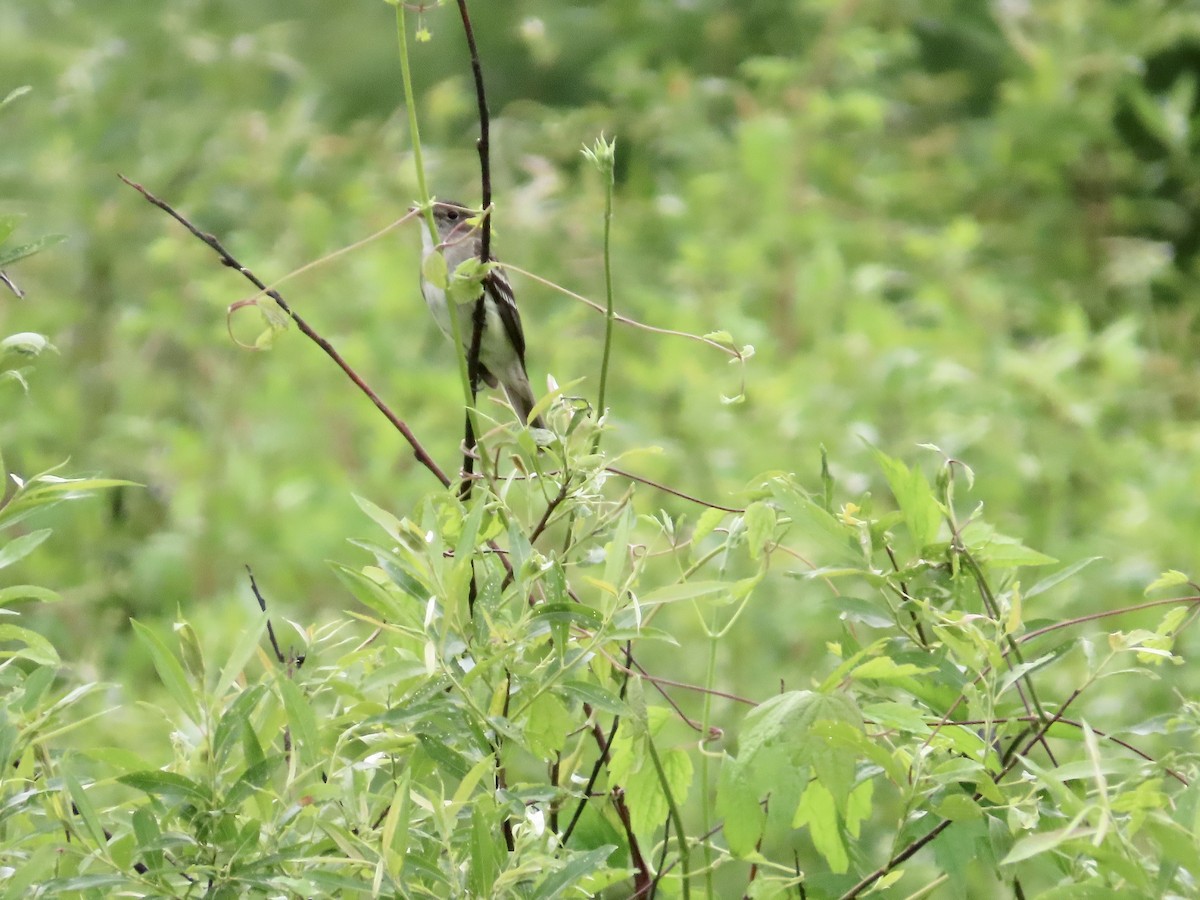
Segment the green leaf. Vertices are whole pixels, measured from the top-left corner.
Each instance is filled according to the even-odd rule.
[[[801,798],[792,822],[792,827],[799,828],[807,825],[814,845],[824,858],[833,872],[839,874],[845,873],[849,866],[849,859],[839,831],[836,807],[833,795],[819,780],[814,779],[809,784]]]
[[[929,672],[936,671],[936,667],[921,667],[906,663],[902,664],[896,662],[889,657],[881,656],[869,660],[856,667],[851,672],[849,676],[860,679],[868,679],[886,681],[897,681],[906,679]]]
[[[28,85],[23,85],[11,90],[0,102],[0,109],[22,96],[32,91],[32,87]]]
[[[401,520],[391,513],[363,497],[353,493],[352,497],[361,510],[373,521],[377,524],[394,540],[400,541],[403,528]]]
[[[15,230],[18,224],[25,218],[23,214],[17,213],[0,215],[0,244],[8,239]],[[10,93],[10,97],[0,102],[0,109],[11,97]]]
[[[212,795],[199,784],[177,773],[154,770],[148,770],[119,776],[116,781],[153,796],[176,800],[186,800],[204,809],[209,808],[212,804]]]
[[[5,250],[0,248],[0,268],[7,266],[15,262],[33,255],[66,240],[66,235],[58,234],[53,234],[45,236],[34,241]]]
[[[430,253],[423,258],[421,269],[422,277],[433,286],[445,290],[449,281],[447,263],[442,253]]]
[[[606,546],[606,560],[603,581],[615,587],[622,583],[629,563],[629,549],[635,516],[631,505],[627,504],[621,511],[609,542]]]
[[[184,664],[187,670],[195,680],[197,684],[203,684],[205,676],[205,667],[203,656],[198,637],[190,624],[184,621],[176,621],[173,628],[179,642]]]
[[[294,746],[297,750],[305,766],[315,766],[321,758],[321,750],[316,716],[303,691],[290,678],[280,677],[277,682],[290,727]]]
[[[1162,574],[1145,588],[1144,594],[1147,595],[1155,591],[1167,588],[1183,586],[1188,584],[1190,580],[1186,574],[1177,570],[1168,570]]]
[[[267,691],[267,686],[256,683],[241,693],[230,703],[221,716],[213,735],[211,752],[217,765],[223,765],[234,745],[234,741],[241,735],[244,728],[251,727],[249,717]]]
[[[693,530],[692,537],[691,554],[694,559],[697,554],[697,547],[717,526],[729,513],[723,510],[710,507],[701,514]]]
[[[48,529],[41,529],[14,539],[0,548],[0,570],[22,559],[28,555],[49,537],[52,532]]]
[[[470,849],[468,884],[474,897],[493,897],[493,888],[499,869],[499,852],[496,845],[499,831],[498,824],[494,817],[495,805],[491,798],[479,797],[472,803],[471,816]]]
[[[721,581],[689,581],[657,588],[639,597],[640,604],[645,607],[681,601],[717,593],[729,591],[732,587],[729,583]]]
[[[564,896],[567,889],[575,885],[581,880],[601,867],[616,848],[612,845],[604,845],[583,854],[574,855],[566,865],[550,873],[532,895],[533,900],[555,900]]]
[[[776,523],[776,516],[775,509],[770,505],[760,500],[749,505],[746,509],[743,518],[747,533],[748,548],[751,559],[757,560],[762,557],[765,547],[773,540]]]
[[[228,654],[213,692],[214,697],[222,699],[244,669],[247,662],[254,653],[260,640],[268,619],[267,614],[259,611],[251,621],[238,629],[239,633],[237,640]]]
[[[551,759],[564,748],[567,737],[572,731],[575,723],[565,706],[553,694],[546,692],[538,696],[530,705],[524,717],[524,734],[530,750],[535,756],[545,759]]]
[[[169,694],[183,712],[197,724],[201,723],[201,717],[199,705],[182,666],[179,661],[160,638],[150,629],[136,620],[131,620],[135,635],[150,653],[154,666]]]
[[[33,585],[18,585],[0,589],[0,607],[24,600],[33,600],[44,603],[58,602],[61,598],[59,594],[49,589]]]
[[[54,347],[46,336],[38,333],[24,332],[11,335],[0,341],[0,357],[7,355],[21,356],[27,358],[35,358],[47,350],[54,351]]]
[[[616,715],[628,715],[629,707],[618,695],[591,683],[573,680],[561,682],[557,688],[559,692],[581,701],[596,709]]]
[[[753,853],[762,836],[766,821],[766,814],[759,800],[757,786],[752,784],[744,767],[737,766],[732,758],[726,756],[723,762],[719,776],[716,801],[716,810],[722,821],[723,834],[731,852],[738,858],[744,858]]]
[[[1075,822],[1068,827],[1051,831],[1036,833],[1019,840],[1001,861],[1000,865],[1011,865],[1049,852],[1066,842],[1090,837],[1095,834],[1095,828],[1089,826],[1079,827]]]
[[[24,644],[23,648],[0,650],[0,658],[23,658],[47,666],[54,667],[61,664],[61,660],[54,647],[48,640],[35,632],[15,625],[3,624],[0,628],[0,643],[17,642]]]
[[[1051,589],[1074,575],[1090,564],[1104,557],[1089,557],[1078,561],[1040,580],[1023,592],[1023,600],[1028,600]]]
[[[104,847],[107,842],[103,827],[90,799],[70,769],[64,767],[61,772],[72,802],[84,824],[96,848]]]
[[[883,472],[903,517],[911,538],[914,550],[919,554],[924,547],[935,540],[942,518],[942,510],[923,472],[919,469],[910,470],[905,464],[872,447],[872,453]]]

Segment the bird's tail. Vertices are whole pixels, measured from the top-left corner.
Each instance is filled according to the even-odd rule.
[[[521,367],[513,366],[501,381],[506,396],[516,412],[522,423],[534,428],[546,428],[545,424],[540,414],[530,421],[529,417],[536,403],[536,399],[527,375]]]

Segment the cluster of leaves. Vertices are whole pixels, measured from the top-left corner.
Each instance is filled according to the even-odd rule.
[[[559,412],[564,442],[538,452],[524,434],[493,446],[519,463],[507,478],[482,480],[466,504],[451,490],[431,495],[407,518],[359,500],[384,539],[358,542],[372,561],[335,569],[363,609],[327,627],[286,629],[298,650],[258,652],[268,620],[263,614],[214,654],[182,619],[172,641],[140,623],[134,627],[165,688],[175,754],[163,764],[124,749],[59,752],[65,712],[86,688],[46,697],[59,663],[45,643],[29,639],[7,671],[4,807],[6,886],[91,895],[356,895],[561,897],[600,893],[727,896],[735,888],[756,896],[853,896],[894,885],[906,893],[947,882],[959,896],[1011,881],[1027,896],[1187,896],[1198,876],[1196,709],[1141,723],[1128,741],[1080,709],[1105,679],[1153,677],[1197,609],[1196,596],[1150,603],[1167,611],[1154,628],[1079,637],[1080,623],[1030,619],[1028,604],[1083,568],[1085,560],[1023,587],[1020,572],[1055,561],[992,529],[976,510],[960,521],[953,498],[960,462],[945,461],[934,486],[918,471],[877,451],[893,500],[876,514],[869,495],[839,502],[831,478],[815,495],[781,474],[764,476],[744,511],[711,510],[692,525],[634,515],[630,490],[617,494],[583,411]],[[682,709],[673,680],[657,677],[643,661],[656,643],[693,655],[664,625],[673,609],[691,609],[705,622],[712,651],[778,567],[808,585],[834,580],[844,631],[809,690],[789,690],[718,722],[708,698],[697,722]],[[721,728],[740,729],[736,755],[709,749]],[[1157,734],[1176,746],[1158,759],[1135,744]],[[18,503],[71,490],[42,478]],[[791,572],[801,545],[828,566]],[[1065,678],[1077,686],[1064,697],[1047,691]],[[1177,588],[1186,580],[1173,572],[1154,588]]]
[[[666,895],[842,896],[1015,890],[1025,896],[1190,896],[1197,881],[1196,710],[1191,703],[1131,724],[1094,685],[1112,686],[1123,701],[1159,675],[1198,605],[1194,595],[1066,620],[1030,614],[1030,603],[1090,577],[1082,560],[1025,587],[1023,572],[1055,563],[955,502],[963,464],[945,459],[933,480],[884,453],[872,452],[891,499],[841,489],[826,469],[816,492],[777,472],[752,481],[744,509],[712,507],[693,522],[676,507],[649,515],[651,491],[629,491],[581,409],[552,412],[562,442],[539,452],[523,430],[487,437],[490,464],[468,502],[448,491],[401,503],[405,516],[359,501],[383,537],[359,543],[371,563],[333,568],[363,608],[328,625],[288,628],[300,651],[284,652],[262,615],[236,633],[192,625],[202,606],[188,593],[172,639],[142,622],[132,632],[160,678],[159,714],[136,719],[152,746],[105,746],[79,726],[134,719],[127,708],[94,710],[101,691],[62,664],[50,643],[30,628],[7,626],[0,774],[0,872],[6,892],[188,896],[315,895],[499,896]],[[928,23],[872,7],[866,22],[830,16],[802,55],[769,39],[785,32],[757,14],[699,29],[701,16],[649,4],[663,22],[685,18],[705,41],[767,49],[706,92],[689,75],[610,60],[612,96],[636,112],[624,184],[632,190],[663,177],[664,202],[625,231],[629,301],[652,310],[667,267],[676,327],[709,318],[708,304],[730,298],[749,329],[776,330],[772,377],[756,384],[760,408],[786,420],[822,406],[830,421],[854,419],[824,392],[796,398],[795,384],[883,384],[866,402],[889,446],[912,408],[937,408],[929,431],[948,431],[979,454],[1009,455],[1001,438],[973,426],[989,397],[975,364],[1003,331],[1053,326],[1056,338],[1026,353],[1002,346],[993,364],[1074,428],[1129,413],[1070,375],[1085,361],[1111,384],[1137,383],[1137,328],[1120,320],[1094,335],[1079,315],[1058,320],[1024,293],[1014,308],[990,262],[1021,250],[1027,223],[1003,198],[1018,193],[1039,226],[1074,234],[1061,205],[1024,202],[1025,193],[1075,161],[1075,132],[1093,134],[1109,111],[1087,87],[1086,42],[1066,54],[1037,50],[1076,44],[1070,16],[1038,33],[1018,8],[955,17],[950,42]],[[614,397],[637,396],[644,416],[687,452],[664,454],[669,469],[709,469],[715,456],[697,437],[724,431],[694,406],[698,391],[662,389],[660,354],[628,352],[614,378]],[[5,488],[0,527],[103,482],[70,482],[49,473]],[[1110,283],[1137,296],[1165,276],[1160,253],[1134,240]],[[1193,95],[1176,85],[1160,111],[1173,133],[1171,177],[1184,173]],[[1038,463],[1055,489],[1089,463],[1053,429]],[[1089,269],[1087,247],[1036,256],[1028,286],[1060,282],[1069,266]],[[744,672],[808,684],[751,700],[722,692]],[[215,49],[177,22],[170,38],[189,50],[164,78],[181,78]],[[952,215],[983,173],[1000,202],[987,215]],[[761,448],[783,445],[751,428],[729,467],[741,483]],[[1079,130],[1045,128],[1065,107],[1046,84],[1079,89]],[[936,49],[979,34],[986,67],[945,60]],[[902,220],[877,231],[860,227],[881,196],[896,197]],[[4,566],[26,559],[48,532],[27,532],[0,546]],[[1094,639],[1083,622],[1124,613],[1143,627]],[[1040,148],[1016,180],[999,143]],[[925,355],[931,321],[941,317],[959,342]],[[98,234],[89,273],[104,288],[111,261]],[[314,520],[267,509],[268,522],[310,531]],[[691,386],[700,363],[680,355],[674,382]],[[290,132],[309,160],[307,118],[297,113]],[[4,600],[52,598],[42,587],[20,587]],[[796,676],[779,642],[808,651]],[[922,54],[932,60],[910,78],[890,78]],[[1174,572],[1152,585],[1158,591],[1192,586]],[[384,347],[392,360],[398,336],[370,327]],[[194,147],[163,165],[189,172]],[[713,160],[744,178],[713,181]],[[11,341],[17,353],[42,346],[27,335]],[[914,156],[934,163],[901,181]],[[332,430],[308,407],[298,419]],[[811,299],[800,322],[789,298]],[[169,131],[173,111],[146,121]],[[777,165],[810,147],[804,165]],[[811,377],[841,367],[856,378]],[[815,343],[810,362],[788,351]],[[672,198],[692,212],[686,228]]]

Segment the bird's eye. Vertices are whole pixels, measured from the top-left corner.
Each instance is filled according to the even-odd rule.
[[[460,216],[460,212],[455,209],[448,209],[446,212],[446,217],[451,221],[456,221]]]

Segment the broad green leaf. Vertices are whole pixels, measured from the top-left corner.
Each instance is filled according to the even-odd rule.
[[[712,532],[729,513],[722,510],[710,507],[704,510],[693,529],[691,551],[692,558],[696,558],[698,545]]]
[[[1188,584],[1190,580],[1186,574],[1177,570],[1168,570],[1158,577],[1145,588],[1144,594],[1148,595],[1152,592],[1166,588],[1183,586]]]
[[[743,515],[743,520],[746,528],[748,549],[751,559],[757,560],[762,556],[766,546],[773,538],[776,525],[776,514],[773,506],[761,501],[757,501],[748,506]]]
[[[898,663],[886,656],[880,656],[867,661],[856,667],[851,672],[849,676],[860,679],[868,679],[886,681],[895,681],[902,680],[937,670],[935,667],[922,667],[907,663]]]
[[[872,447],[872,452],[886,479],[899,508],[902,513],[916,553],[920,554],[923,548],[935,540],[943,515],[941,506],[937,500],[923,472],[919,469],[910,470],[905,464]]]
[[[837,813],[833,795],[819,780],[813,779],[804,792],[793,818],[792,827],[799,828],[807,825],[814,845],[824,858],[834,873],[843,874],[849,869],[849,859],[839,831]]]

